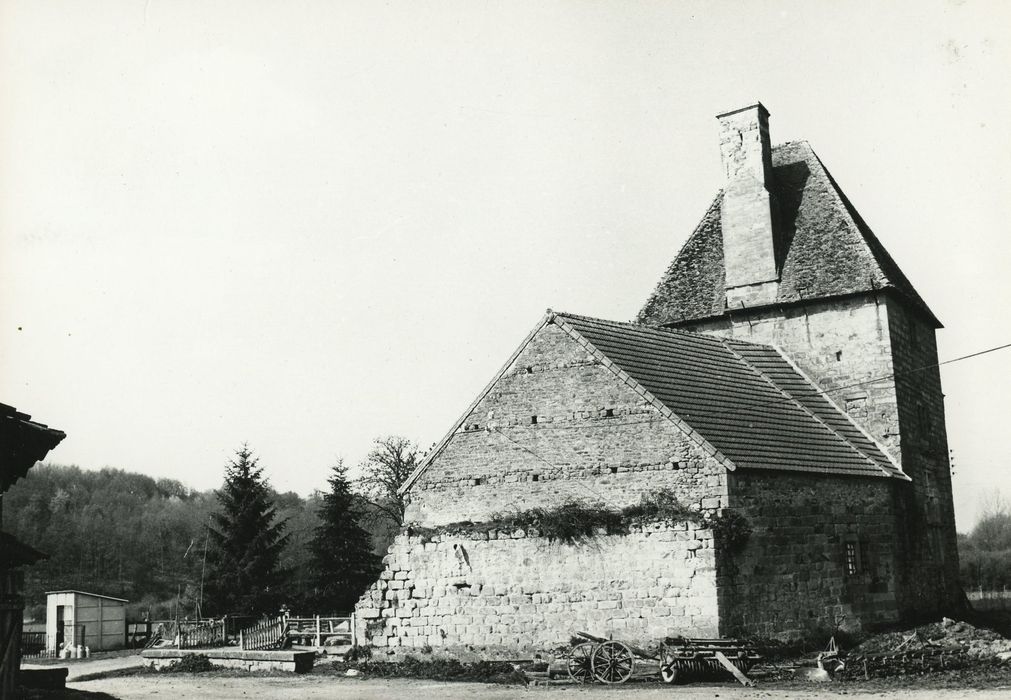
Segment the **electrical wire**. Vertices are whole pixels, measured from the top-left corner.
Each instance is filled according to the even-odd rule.
[[[888,379],[900,377],[930,369],[976,357],[1004,349],[1011,348],[1011,343],[997,346],[952,359],[926,365],[901,372],[889,374],[827,390],[823,393],[833,393],[847,389]]]

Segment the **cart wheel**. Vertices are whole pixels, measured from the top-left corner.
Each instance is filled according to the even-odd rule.
[[[588,682],[592,680],[592,670],[591,657],[594,645],[593,643],[586,642],[573,647],[570,651],[567,663],[567,669],[569,677],[575,682],[580,684]]]
[[[677,666],[677,661],[671,652],[665,650],[661,652],[660,663],[660,672],[662,680],[668,684],[673,684],[677,683],[680,674],[680,670]]]
[[[634,657],[630,649],[623,643],[616,641],[607,641],[598,645],[592,652],[591,661],[593,676],[599,681],[606,684],[616,684],[623,683],[631,677],[634,664]]]

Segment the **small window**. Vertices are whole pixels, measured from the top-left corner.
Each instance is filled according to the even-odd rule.
[[[538,418],[535,414],[530,417],[530,424],[535,426],[538,422]]]
[[[471,485],[476,486],[482,485],[484,483],[484,479],[482,478],[472,478],[471,481]]]
[[[539,475],[537,474],[533,474],[531,478],[532,481],[535,482],[539,481]]]
[[[609,408],[605,410],[604,415],[605,418],[613,418],[614,416],[614,410],[613,408]]]
[[[841,362],[843,354],[844,353],[840,350],[835,352],[835,357],[837,362]]]
[[[610,474],[617,474],[618,472],[618,467],[617,466],[613,466],[609,467]]]
[[[854,541],[847,541],[845,544],[845,566],[846,574],[851,576],[859,574],[861,570],[861,562],[858,542]]]

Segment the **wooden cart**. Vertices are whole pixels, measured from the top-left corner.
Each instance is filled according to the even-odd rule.
[[[720,675],[727,671],[745,686],[753,685],[745,674],[760,657],[737,640],[729,639],[695,639],[679,637],[667,638],[655,653],[621,641],[599,637],[580,631],[577,636],[587,641],[572,647],[567,660],[568,676],[577,683],[597,682],[607,684],[621,684],[633,678],[647,678],[659,676],[666,684]]]
[[[608,684],[624,683],[633,677],[647,677],[656,676],[660,671],[660,659],[656,654],[632,645],[616,640],[610,640],[579,631],[576,635],[587,641],[577,645],[571,649],[567,665],[569,677],[578,683],[597,682]]]

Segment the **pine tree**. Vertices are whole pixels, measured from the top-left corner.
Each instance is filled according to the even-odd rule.
[[[268,486],[256,459],[245,443],[226,467],[224,484],[216,495],[222,510],[212,515],[213,526],[209,528],[211,548],[208,554],[208,565],[205,588],[206,610],[218,614],[259,614],[275,612],[284,597],[283,585],[288,575],[278,564],[280,555],[289,537],[284,532],[286,521],[277,521]]]
[[[351,610],[360,596],[375,579],[381,568],[379,558],[372,551],[370,534],[359,525],[358,499],[351,493],[344,465],[338,460],[328,481],[330,491],[322,495],[323,501],[319,511],[320,525],[311,544],[313,559],[313,579],[318,610],[327,613],[342,613]]]

